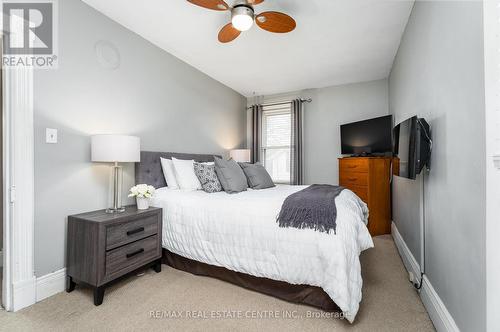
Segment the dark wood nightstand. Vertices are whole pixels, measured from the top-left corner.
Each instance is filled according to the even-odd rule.
[[[139,210],[134,206],[128,206],[123,213],[108,214],[103,210],[68,216],[67,245],[67,282],[66,291],[70,292],[74,290],[76,284],[88,285],[94,288],[94,305],[100,305],[103,301],[105,287],[117,279],[140,268],[151,265],[157,273],[161,271],[161,263],[162,249],[161,245],[162,229],[162,209],[152,207],[146,210]]]

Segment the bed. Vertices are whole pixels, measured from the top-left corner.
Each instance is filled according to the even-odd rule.
[[[153,152],[141,152],[141,162],[136,165],[136,182],[153,185],[157,190],[152,202],[154,206],[163,208],[163,232],[162,236],[163,262],[176,268],[195,274],[215,277],[235,284],[289,301],[311,305],[327,311],[341,310],[350,323],[354,320],[361,300],[362,278],[359,258],[360,252],[374,246],[366,226],[368,214],[367,206],[351,191],[345,190],[336,198],[337,210],[337,234],[329,234],[307,229],[280,228],[275,221],[285,197],[308,186],[294,186],[282,185],[262,190],[249,190],[242,193],[230,195],[223,192],[210,194],[200,191],[168,190],[161,170],[160,157],[166,158],[193,159],[200,162],[213,161],[213,155],[201,155]]]

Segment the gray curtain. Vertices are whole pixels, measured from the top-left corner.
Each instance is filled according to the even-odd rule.
[[[261,132],[262,110],[262,105],[253,105],[252,108],[252,148],[251,155],[252,163],[260,162],[261,142]]]
[[[302,185],[304,182],[303,171],[303,129],[302,110],[303,104],[300,98],[292,101],[291,112],[291,117],[292,125],[291,127],[292,131],[291,140],[290,173],[290,183],[293,185]]]

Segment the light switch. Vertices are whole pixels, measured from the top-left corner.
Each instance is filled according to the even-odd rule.
[[[56,144],[57,142],[57,129],[47,128],[46,129],[46,143],[52,144]]]

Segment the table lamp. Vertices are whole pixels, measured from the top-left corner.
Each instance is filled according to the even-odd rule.
[[[111,213],[119,213],[125,211],[125,209],[121,203],[121,199],[123,175],[122,167],[117,164],[119,163],[140,162],[140,137],[121,135],[95,135],[91,137],[91,160],[94,162],[109,162],[114,163],[111,169],[111,178],[110,185],[112,189],[112,206],[107,208],[106,212]]]
[[[235,149],[230,151],[230,157],[237,162],[243,162],[248,163],[252,160],[251,159],[250,149]]]

